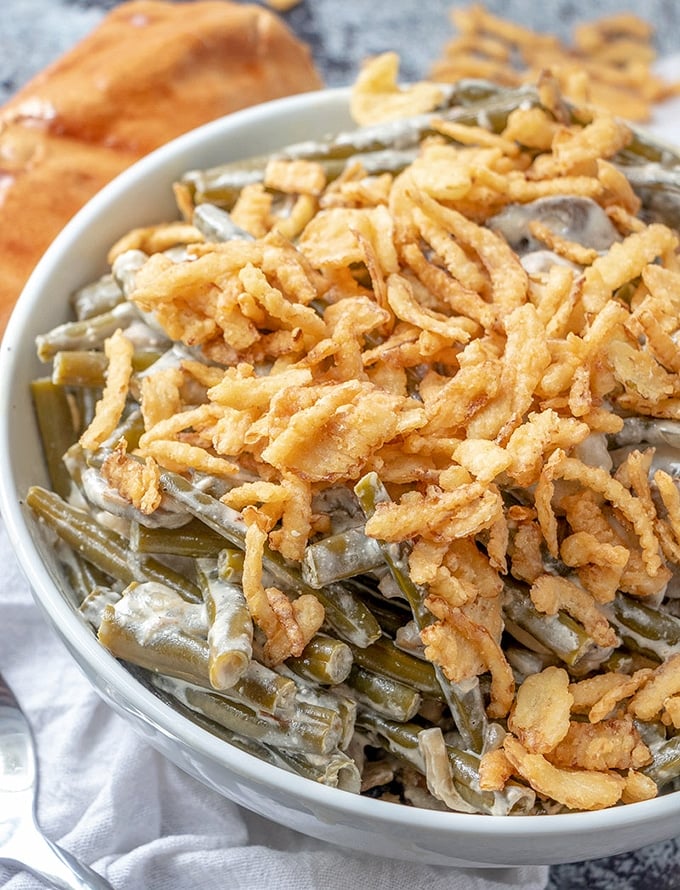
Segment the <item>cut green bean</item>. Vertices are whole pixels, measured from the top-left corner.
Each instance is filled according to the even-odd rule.
[[[57,352],[68,350],[88,350],[103,346],[105,340],[119,329],[125,329],[141,318],[134,303],[124,302],[105,313],[80,321],[67,322],[36,338],[38,356],[43,362],[52,359]]]
[[[380,627],[365,605],[339,584],[329,585],[321,590],[315,590],[304,582],[298,570],[265,544],[263,564],[269,573],[289,591],[301,595],[305,593],[315,595],[324,607],[327,621],[342,638],[359,646],[366,646],[380,635]],[[182,477],[175,473],[165,472],[161,474],[161,486],[166,493],[184,506],[190,513],[210,527],[239,549],[244,548],[246,527],[240,514],[206,493],[198,490]]]
[[[71,505],[54,493],[38,486],[32,486],[27,492],[26,503],[47,526],[86,560],[105,573],[125,585],[135,582],[155,581],[165,585],[176,591],[188,601],[201,602],[202,598],[197,586],[178,572],[150,557],[140,558],[131,553],[127,541],[115,532],[99,523],[87,512]]]
[[[175,592],[156,584],[131,585],[115,605],[104,608],[98,634],[100,641],[115,656],[152,672],[183,680],[212,690],[210,678],[210,651],[207,638],[208,628],[202,605],[184,602]],[[232,674],[233,686],[218,691],[230,699],[241,703],[259,713],[288,717],[293,713],[296,688],[293,681],[254,661],[249,661],[237,676]]]
[[[341,750],[335,750],[326,755],[305,755],[297,752],[281,750],[279,756],[285,765],[294,772],[321,784],[358,794],[361,789],[361,776],[356,762]]]
[[[96,587],[109,587],[113,580],[84,559],[60,540],[58,554],[68,579],[69,593],[73,601],[79,608],[83,602]]]
[[[208,619],[209,675],[212,687],[219,690],[231,688],[244,673],[252,659],[253,622],[241,587],[223,580],[219,577],[216,560],[197,559],[199,585],[202,591],[207,610]]]
[[[122,437],[126,440],[128,454],[138,447],[139,440],[144,431],[144,423],[142,414],[140,409],[133,409],[125,414],[117,428],[109,439],[112,442],[118,442]]]
[[[642,769],[645,774],[654,780],[660,789],[672,782],[680,778],[680,735],[675,735],[653,749],[653,762]]]
[[[97,403],[102,391],[89,388],[79,388],[74,391],[74,398],[77,409],[77,427],[80,434],[90,425],[94,417]]]
[[[479,683],[457,684],[450,681],[438,665],[432,665],[438,685],[448,704],[453,718],[466,746],[477,752],[482,752],[487,726],[487,720]],[[386,562],[398,587],[409,604],[419,631],[433,622],[435,618],[424,605],[424,593],[412,580],[408,571],[407,561],[399,548],[387,543],[379,542]],[[356,485],[354,491],[367,518],[371,517],[379,503],[390,501],[389,495],[376,474],[372,472],[362,477]]]
[[[296,698],[297,704],[306,708],[319,708],[321,713],[330,712],[337,713],[341,727],[341,734],[337,745],[343,750],[348,747],[354,735],[357,710],[357,703],[355,699],[344,693],[342,689],[337,688],[327,691],[323,688],[312,686],[296,678],[297,691]]]
[[[31,393],[51,486],[61,497],[67,497],[71,489],[71,480],[62,458],[67,450],[78,439],[78,433],[75,427],[72,407],[65,389],[46,378],[41,378],[31,382]]]
[[[424,775],[425,767],[418,740],[419,735],[425,727],[412,722],[399,722],[388,719],[374,712],[361,708],[357,716],[357,725],[369,734],[372,739],[398,758],[406,761]],[[492,813],[497,805],[494,793],[479,791],[478,759],[475,755],[446,744],[446,751],[451,768],[453,780],[457,790],[463,798],[480,813]]]
[[[103,351],[89,350],[62,350],[55,354],[52,367],[52,380],[54,384],[81,387],[103,387],[105,383],[105,378],[108,361]]]
[[[241,583],[242,581],[244,562],[245,555],[243,551],[231,546],[225,545],[224,538],[221,538],[223,546],[218,555],[218,571],[221,577],[226,581],[230,581],[234,583]],[[212,528],[207,530],[212,532]]]
[[[133,248],[120,253],[114,260],[111,268],[113,276],[127,299],[134,292],[136,275],[149,258],[148,254],[141,250]]]
[[[52,379],[53,383],[67,386],[101,388],[105,383],[108,361],[103,351],[91,350],[63,350],[56,353],[53,360]],[[147,369],[159,359],[161,353],[151,350],[134,351],[132,362],[132,368],[134,372],[139,372]]]
[[[121,598],[121,593],[115,589],[101,585],[97,585],[92,587],[89,593],[83,600],[80,607],[80,612],[93,627],[98,630],[104,617],[104,613],[107,606],[114,606]]]
[[[619,592],[614,599],[612,620],[629,647],[661,661],[679,651],[680,643],[680,619],[669,613],[653,607]]]
[[[319,683],[323,685],[337,685],[346,680],[352,666],[352,651],[348,644],[325,634],[317,633],[307,644],[299,656],[290,656],[286,661],[287,667],[297,675],[311,682]]]
[[[283,749],[264,744],[254,738],[240,735],[230,730],[196,710],[188,707],[173,694],[161,689],[158,683],[155,679],[153,684],[158,694],[178,711],[197,725],[231,745],[265,762],[325,785],[359,794],[361,787],[361,777],[355,761],[342,751],[335,749],[324,755],[308,754],[297,751]]]
[[[326,755],[337,748],[342,734],[342,725],[337,712],[298,703],[294,714],[288,719],[274,719],[257,713],[240,702],[231,701],[223,696],[179,680],[170,680],[160,675],[154,679],[155,685],[174,695],[191,708],[241,736],[258,740],[262,743],[286,750],[298,751],[307,754]]]
[[[263,183],[265,178],[265,169],[264,158],[257,157],[247,161],[224,165],[206,170],[192,171],[183,177],[183,182],[190,186],[196,207],[208,203],[226,211],[232,210],[239,195],[245,186]],[[384,173],[399,173],[415,159],[417,151],[413,146],[397,150],[389,149],[354,153],[352,160],[362,165],[368,175],[378,175]],[[338,178],[347,166],[347,158],[331,157],[318,157],[313,159],[321,166],[328,182]],[[290,158],[290,153],[284,152],[282,156]]]
[[[84,320],[109,311],[124,300],[124,296],[118,284],[109,272],[92,283],[77,290],[73,295],[71,302],[77,320]]]
[[[390,720],[369,709],[361,708],[357,715],[357,726],[368,733],[371,741],[383,747],[400,759],[404,760],[414,766],[419,772],[424,773],[424,766],[418,743],[418,734],[424,727],[412,722],[399,722]]]
[[[346,682],[356,697],[358,702],[368,708],[392,720],[400,722],[410,721],[417,713],[420,707],[422,699],[420,694],[413,688],[393,678],[371,672],[357,664],[353,665]]]
[[[143,584],[129,591],[114,605],[105,606],[98,631],[99,641],[118,658],[157,673],[161,673],[203,685],[208,685],[208,642],[195,627],[204,617],[201,606],[182,600],[175,592],[156,584]]]
[[[412,613],[407,603],[400,597],[385,597],[376,589],[361,579],[353,576],[344,582],[368,607],[379,623],[384,634],[394,639],[399,629],[413,620]]]
[[[317,589],[330,583],[368,572],[385,564],[380,547],[375,539],[367,537],[361,528],[351,528],[306,546],[301,565],[302,576],[306,583]]]
[[[433,134],[431,114],[423,114],[345,132],[324,141],[304,142],[281,149],[274,156],[286,159],[312,159],[323,167],[328,181],[340,176],[349,159],[361,164],[368,173],[398,172],[413,161],[418,146],[423,137]],[[443,93],[443,106],[438,113],[443,118],[470,124],[483,124],[497,132],[504,128],[509,113],[521,102],[538,104],[538,95],[535,89],[506,90],[481,81],[468,81]],[[192,190],[196,205],[207,201],[230,209],[244,186],[264,181],[264,172],[271,155],[265,155],[202,170],[190,170],[181,179]]]
[[[207,557],[218,557],[225,544],[225,539],[194,517],[189,522],[176,528],[149,528],[138,523],[133,523],[130,536],[130,547],[134,552],[149,554],[163,554],[196,558]]]
[[[233,240],[239,240],[250,241],[254,240],[253,236],[248,232],[235,224],[229,213],[213,204],[203,203],[196,207],[193,214],[192,222],[209,241],[222,242]]]
[[[551,652],[567,665],[574,667],[583,662],[588,664],[588,659],[596,652],[597,646],[582,626],[565,613],[559,612],[555,615],[547,615],[539,612],[533,607],[528,592],[523,590],[517,585],[506,583],[503,601],[503,608],[506,630],[530,649],[536,647],[538,651]]]
[[[638,651],[634,651],[624,646],[622,646],[612,652],[610,656],[601,665],[606,671],[613,672],[631,674],[643,668],[653,668],[657,667],[659,663],[659,659],[655,656],[644,654]]]
[[[296,692],[294,682],[261,664],[253,660],[248,665],[244,673],[229,690],[220,690],[225,696],[238,701],[259,713],[271,715],[285,719],[291,716],[294,710]]]
[[[418,690],[428,697],[438,699],[444,698],[432,664],[396,648],[393,642],[386,637],[382,637],[366,648],[352,647],[354,662],[365,669],[401,682]]]

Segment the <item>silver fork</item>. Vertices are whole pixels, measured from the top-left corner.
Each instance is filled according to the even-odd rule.
[[[50,886],[62,890],[113,890],[108,881],[44,836],[37,822],[35,808],[38,781],[37,762],[31,729],[14,695],[0,673],[0,861],[31,872]]]

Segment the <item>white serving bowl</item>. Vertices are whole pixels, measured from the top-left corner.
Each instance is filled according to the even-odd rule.
[[[44,614],[98,693],[150,743],[181,768],[233,801],[279,823],[329,842],[383,856],[441,865],[498,866],[559,863],[616,854],[676,835],[680,821],[680,793],[598,812],[543,816],[496,817],[421,810],[329,788],[274,767],[221,741],[165,704],[130,674],[99,643],[69,601],[66,582],[53,551],[21,501],[30,484],[48,484],[29,392],[30,380],[46,372],[35,357],[34,338],[67,318],[69,294],[106,270],[106,251],[117,238],[133,227],[176,218],[171,183],[186,170],[261,153],[301,140],[318,138],[350,127],[347,90],[330,90],[279,100],[228,116],[177,139],[136,164],[98,194],[64,229],[36,268],[11,317],[0,351],[0,508],[15,552]]]

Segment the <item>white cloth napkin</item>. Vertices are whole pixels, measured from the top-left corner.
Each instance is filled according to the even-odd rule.
[[[277,890],[345,890],[350,887],[379,890],[543,890],[547,881],[546,867],[476,870],[437,867],[383,859],[338,848],[274,824],[233,804],[177,768],[153,749],[99,698],[36,607],[8,543],[4,528],[0,525],[0,565],[4,568],[0,591],[0,670],[12,687],[35,731],[40,766],[39,819],[47,835],[103,874],[117,890]],[[44,886],[30,875],[9,870],[0,864],[0,886],[6,890],[36,890]]]

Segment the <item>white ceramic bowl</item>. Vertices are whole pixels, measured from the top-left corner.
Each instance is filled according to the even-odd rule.
[[[133,725],[143,738],[187,772],[230,799],[270,819],[326,841],[378,855],[443,865],[492,866],[559,863],[614,854],[677,835],[680,813],[680,793],[604,811],[550,816],[495,817],[420,810],[328,788],[278,769],[226,744],[173,710],[140,684],[99,643],[68,601],[65,580],[52,551],[21,502],[30,484],[48,484],[29,394],[29,381],[44,371],[35,357],[35,336],[67,318],[69,293],[104,272],[108,247],[130,228],[176,217],[171,182],[185,170],[269,151],[287,144],[349,128],[348,92],[336,89],[277,101],[231,115],[175,140],[129,169],[97,195],[60,234],[35,270],[9,322],[0,355],[0,507],[12,543],[40,607],[98,693]]]

